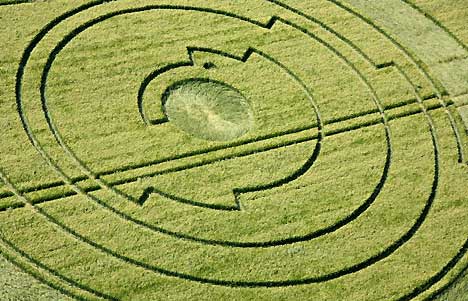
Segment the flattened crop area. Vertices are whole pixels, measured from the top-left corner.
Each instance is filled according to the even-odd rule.
[[[451,287],[468,267],[468,49],[454,34],[413,5],[402,1],[383,0],[369,13],[360,0],[241,0],[165,0],[161,1],[121,0],[113,1],[55,1],[24,3],[0,2],[1,41],[0,68],[0,255],[63,295],[80,300],[431,300]],[[392,15],[398,6],[404,23],[393,22]],[[388,8],[388,18],[378,14]]]

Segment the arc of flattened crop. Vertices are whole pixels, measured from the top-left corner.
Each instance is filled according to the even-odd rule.
[[[360,78],[362,83],[369,90],[381,116],[386,131],[387,153],[385,168],[380,181],[370,198],[343,223],[339,223],[323,232],[316,232],[317,235],[312,237],[295,237],[293,241],[287,240],[275,241],[263,243],[247,243],[206,239],[176,232],[142,221],[131,216],[82,189],[71,180],[69,176],[62,171],[57,164],[44,150],[36,138],[30,127],[26,116],[23,109],[22,92],[21,94],[24,72],[33,51],[44,37],[60,23],[69,18],[91,8],[110,1],[102,0],[98,0],[80,6],[58,17],[46,25],[33,39],[28,45],[22,56],[16,76],[16,84],[15,91],[16,95],[17,109],[24,129],[31,143],[48,164],[63,178],[64,182],[72,188],[77,194],[85,196],[101,207],[116,215],[123,220],[130,222],[149,230],[177,238],[209,245],[214,245],[230,247],[248,248],[263,247],[271,247],[299,241],[309,240],[327,233],[334,231],[355,219],[371,205],[379,194],[386,180],[392,157],[391,136],[387,118],[382,105],[372,86],[364,76],[351,62],[332,46],[319,38],[307,30],[286,21],[281,20],[286,24],[295,28],[317,41],[333,53]],[[197,8],[190,8],[195,11],[199,11],[223,15],[241,20],[263,28],[271,29],[272,27],[279,18],[274,16],[269,22],[265,24],[240,16],[234,14],[216,10]],[[112,17],[128,13],[146,11],[144,10],[155,9],[154,6],[140,8],[120,11],[108,14],[92,20],[80,26],[72,32],[75,35],[89,27]],[[86,242],[94,246],[91,241]]]
[[[147,201],[151,194],[157,194],[174,201],[198,207],[202,207],[217,210],[225,210],[234,211],[243,209],[242,208],[239,196],[245,193],[262,191],[282,186],[297,179],[306,173],[313,165],[319,156],[324,136],[323,129],[323,123],[318,106],[314,101],[312,93],[305,83],[292,71],[279,61],[267,54],[253,47],[249,47],[241,57],[222,51],[210,48],[188,47],[187,50],[190,61],[169,65],[155,71],[146,77],[140,88],[138,95],[138,106],[140,110],[140,114],[147,124],[159,124],[167,122],[167,117],[151,122],[146,116],[143,107],[143,94],[145,89],[152,80],[167,71],[177,68],[195,65],[194,56],[194,52],[204,52],[211,53],[234,59],[239,61],[245,63],[249,60],[252,54],[256,54],[276,65],[289,75],[292,79],[298,83],[305,92],[313,108],[315,116],[317,120],[317,127],[318,131],[316,144],[313,151],[304,164],[291,174],[266,184],[242,187],[233,189],[233,193],[235,205],[233,206],[215,205],[193,200],[182,198],[162,191],[156,187],[150,187],[146,188],[138,200],[138,204],[142,205]]]
[[[145,91],[150,83],[158,77],[163,74],[172,70],[185,67],[191,67],[195,66],[195,62],[194,55],[195,52],[203,52],[215,54],[219,55],[239,61],[246,62],[252,53],[250,48],[245,53],[243,57],[240,57],[221,51],[215,49],[199,47],[187,47],[187,51],[189,60],[187,61],[170,64],[156,70],[147,75],[140,86],[138,93],[137,99],[137,103],[140,116],[146,125],[157,125],[165,123],[169,121],[166,113],[164,109],[165,101],[162,97],[161,102],[161,106],[164,117],[159,119],[154,119],[152,120],[147,116],[145,108],[143,104],[144,102],[144,95]]]
[[[144,94],[146,89],[151,82],[159,76],[164,73],[178,68],[194,66],[193,60],[188,62],[182,62],[168,65],[156,70],[151,73],[145,78],[140,86],[138,93],[137,99],[137,103],[139,112],[142,119],[146,125],[156,125],[165,123],[169,121],[163,106],[165,105],[161,99],[161,106],[163,110],[164,118],[150,120],[147,116],[146,111],[143,104],[144,102]]]

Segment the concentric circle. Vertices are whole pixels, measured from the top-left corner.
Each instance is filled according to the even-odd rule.
[[[406,300],[434,296],[453,280],[466,263],[466,195],[462,185],[466,179],[466,166],[462,166],[465,138],[459,131],[450,90],[445,90],[432,70],[401,41],[347,5],[334,0],[290,6],[280,0],[238,2],[165,1],[155,4],[148,1],[94,1],[65,12],[45,26],[26,47],[16,74],[16,105],[22,127],[30,142],[29,147],[42,162],[24,154],[14,168],[7,168],[10,161],[0,161],[0,209],[1,221],[0,252],[64,294],[83,299],[158,299],[169,296],[183,300],[182,291],[202,296],[209,290],[213,298],[273,298],[376,300]],[[23,165],[35,171],[17,176]],[[7,145],[20,135],[6,134]],[[400,2],[406,10],[415,9]]]

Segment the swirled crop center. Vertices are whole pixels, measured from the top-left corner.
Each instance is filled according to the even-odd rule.
[[[231,140],[244,135],[253,127],[254,119],[252,110],[249,104],[243,95],[236,89],[224,83],[219,82],[206,79],[187,79],[172,85],[168,88],[163,96],[164,109],[170,121],[181,129],[190,134],[202,139],[220,141]]]

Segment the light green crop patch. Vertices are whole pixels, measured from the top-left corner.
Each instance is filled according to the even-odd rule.
[[[374,20],[386,30],[393,37],[406,48],[410,49],[420,60],[424,62],[442,84],[449,94],[456,96],[468,92],[468,51],[453,37],[431,20],[420,14],[416,14],[417,10],[408,5],[404,1],[384,0],[380,1],[348,0],[346,2],[352,4],[365,14]]]
[[[53,300],[62,301],[68,301],[72,299],[65,296],[56,291],[51,290],[49,287],[32,278],[28,274],[23,272],[17,267],[7,261],[0,255],[0,300],[7,300],[24,301],[28,300],[47,301]]]
[[[468,105],[464,105],[466,106],[459,107],[458,110],[461,116],[465,126],[466,133],[468,134]]]

